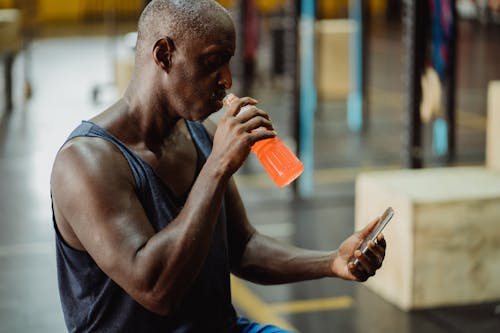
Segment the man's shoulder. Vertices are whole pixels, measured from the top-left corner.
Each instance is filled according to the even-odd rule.
[[[125,160],[117,147],[107,140],[103,138],[97,137],[77,136],[67,141],[60,149],[55,158],[52,173],[52,179],[59,177],[85,178],[89,177],[97,179],[123,175],[128,175],[129,171]]]
[[[105,138],[100,137],[78,136],[72,138],[65,142],[56,156],[56,160],[61,159],[79,159],[95,161],[101,159],[108,160],[115,155],[118,156],[119,152],[115,145]]]

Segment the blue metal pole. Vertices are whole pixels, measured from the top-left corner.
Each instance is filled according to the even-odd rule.
[[[300,29],[300,126],[300,158],[304,166],[304,171],[302,175],[299,179],[299,193],[300,197],[305,198],[312,196],[314,189],[314,115],[316,108],[316,92],[314,75],[315,69],[314,56],[315,42],[314,44],[315,4],[315,0],[301,0],[301,6]]]
[[[350,90],[347,102],[347,122],[350,129],[357,132],[361,130],[363,126],[363,43],[362,15],[363,5],[362,0],[349,0],[349,18],[355,22],[354,27],[356,28],[350,37],[349,50],[349,62],[350,84]]]

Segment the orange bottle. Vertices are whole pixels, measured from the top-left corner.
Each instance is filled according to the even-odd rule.
[[[250,149],[256,154],[258,159],[271,178],[279,187],[283,187],[289,184],[297,178],[303,171],[304,167],[300,160],[295,155],[277,136],[276,138],[267,139],[256,142]],[[232,94],[228,94],[224,100],[224,106],[227,107],[238,97]],[[242,107],[240,112],[244,112],[246,107]]]

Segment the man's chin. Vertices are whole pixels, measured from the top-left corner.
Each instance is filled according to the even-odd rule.
[[[208,117],[206,117],[202,118],[192,119],[191,121],[198,123],[200,123],[200,124],[204,122]]]
[[[214,114],[222,110],[223,106],[222,100],[210,100],[206,105],[205,103],[205,107],[200,110],[191,113],[191,116],[189,120],[200,123],[203,122]]]

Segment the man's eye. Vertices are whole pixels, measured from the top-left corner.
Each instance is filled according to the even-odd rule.
[[[208,58],[206,62],[206,66],[211,69],[215,69],[219,68],[222,64],[222,59],[223,58],[214,56],[209,58]]]
[[[214,71],[216,70],[223,66],[228,60],[228,58],[224,56],[218,55],[214,55],[209,57],[205,60],[205,65],[209,71],[210,70]]]

